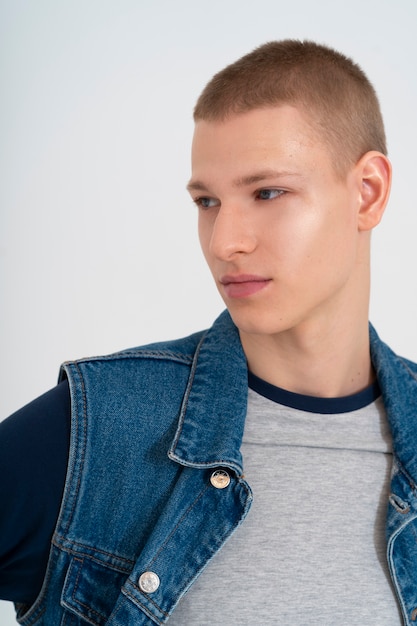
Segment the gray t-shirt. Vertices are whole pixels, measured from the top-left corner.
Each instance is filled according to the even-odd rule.
[[[209,564],[176,608],[169,621],[171,626],[236,626],[255,625],[328,626],[343,623],[352,626],[395,626],[401,624],[399,609],[389,577],[385,554],[385,520],[391,463],[391,439],[381,398],[355,410],[323,414],[280,404],[249,389],[247,417],[242,448],[245,476],[253,491],[254,502],[246,520]]]

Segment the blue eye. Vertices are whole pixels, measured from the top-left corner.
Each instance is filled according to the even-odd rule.
[[[261,200],[269,200],[273,199],[277,197],[283,193],[279,190],[275,189],[261,189],[258,193],[258,198]]]
[[[271,200],[276,198],[284,194],[285,193],[283,190],[279,189],[262,189],[257,192],[257,198],[261,200]]]
[[[218,201],[216,199],[208,197],[199,197],[194,200],[194,201],[196,205],[200,208],[205,209],[211,208],[218,205]]]

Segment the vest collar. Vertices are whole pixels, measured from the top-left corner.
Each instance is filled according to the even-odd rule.
[[[202,468],[221,466],[232,468],[238,475],[242,475],[242,458],[240,450],[247,409],[247,366],[238,331],[227,311],[225,310],[201,339],[194,356],[190,375],[179,417],[179,425],[169,453],[170,458],[184,465]]]
[[[398,462],[415,487],[417,483],[417,448],[416,444],[417,422],[417,376],[416,365],[398,356],[384,343],[380,340],[374,328],[370,324],[370,345],[372,362],[375,369],[392,435],[394,452]]]

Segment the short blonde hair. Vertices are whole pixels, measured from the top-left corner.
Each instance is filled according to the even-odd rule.
[[[375,150],[387,154],[384,126],[379,104],[374,88],[361,68],[349,58],[331,48],[310,41],[282,40],[264,44],[217,73],[206,86],[198,99],[194,111],[194,120],[221,121],[229,117],[255,109],[289,104],[300,107],[309,115],[312,125],[330,147],[336,170],[342,173],[368,151]]]

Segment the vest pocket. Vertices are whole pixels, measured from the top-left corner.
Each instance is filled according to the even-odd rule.
[[[101,626],[105,624],[115,605],[121,589],[127,577],[128,572],[117,571],[90,558],[78,556],[72,558],[66,577],[61,599],[61,605],[83,620],[68,623],[72,624],[91,624],[95,626]]]

